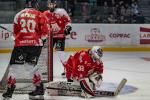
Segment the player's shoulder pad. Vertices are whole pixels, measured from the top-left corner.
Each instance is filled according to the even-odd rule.
[[[17,13],[14,18],[14,23],[18,24],[18,18],[23,12],[27,10],[26,8],[22,10]]]
[[[55,13],[60,15],[61,16],[68,16],[68,15],[65,9],[61,8],[56,8]]]
[[[81,56],[84,56],[88,53],[86,51],[82,50],[80,53]]]

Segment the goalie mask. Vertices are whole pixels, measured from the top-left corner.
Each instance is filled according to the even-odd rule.
[[[103,51],[100,46],[93,46],[91,50],[90,51],[91,55],[93,59],[96,59],[100,60],[103,55]]]
[[[48,0],[47,2],[49,10],[51,11],[49,12],[54,12],[54,11],[56,7],[56,0]]]

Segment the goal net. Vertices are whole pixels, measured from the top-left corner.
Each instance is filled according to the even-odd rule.
[[[46,83],[50,81],[53,81],[53,52],[52,41],[52,37],[51,35],[53,34],[49,34],[47,41],[47,45],[46,46],[42,48],[42,51],[38,61],[37,66],[39,67],[39,71],[41,74],[43,84],[44,83]],[[25,94],[30,92],[33,91],[35,87],[34,87],[32,83],[32,79],[24,78],[20,78],[22,79],[17,79],[16,85],[16,89],[15,89],[14,93],[19,94]],[[4,76],[1,82],[0,83],[0,92],[4,92],[5,91],[7,87],[5,86],[7,85],[6,82],[7,84],[6,80],[8,75],[8,71],[9,67],[8,67],[7,71],[6,71]]]

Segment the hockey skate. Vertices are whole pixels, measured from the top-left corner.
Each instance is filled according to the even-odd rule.
[[[29,99],[34,100],[44,100],[44,95],[43,97],[44,93],[44,87],[42,82],[40,85],[41,86],[36,86],[36,89],[33,91],[29,93]]]
[[[3,100],[8,100],[13,97],[12,96],[12,95],[14,91],[16,86],[14,85],[12,85],[10,89],[10,87],[7,87],[7,91],[6,92],[2,94],[3,98]]]

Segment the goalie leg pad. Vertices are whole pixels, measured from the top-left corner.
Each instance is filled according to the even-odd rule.
[[[93,91],[92,86],[91,87],[90,82],[88,78],[85,79],[80,81],[81,90],[82,90],[81,96],[84,96],[86,98],[94,97],[95,95]]]

